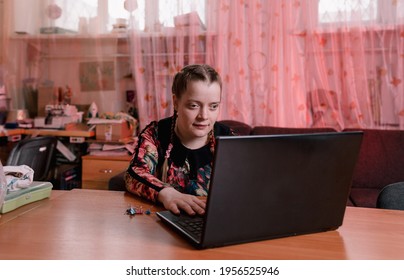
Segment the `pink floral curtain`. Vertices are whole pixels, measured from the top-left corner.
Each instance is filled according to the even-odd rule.
[[[141,127],[153,120],[172,115],[171,88],[172,76],[184,65],[192,63],[209,63],[218,70],[224,81],[221,113],[220,118],[238,120],[254,126],[262,125],[298,127],[333,127],[337,130],[348,128],[378,128],[395,129],[404,127],[404,80],[404,0],[388,1],[367,0],[335,1],[300,0],[286,1],[253,0],[247,1],[207,0],[206,23],[202,26],[191,20],[189,26],[178,25],[174,28],[161,30],[157,35],[152,36],[133,33],[131,37],[132,58]]]
[[[196,25],[189,27],[181,27],[160,33],[143,35],[136,33],[132,34],[131,39],[134,78],[136,86],[137,103],[140,125],[143,127],[153,120],[157,120],[173,114],[171,86],[173,76],[185,65],[197,63],[208,63],[213,65],[213,59],[208,59],[208,53],[214,53],[206,50],[213,47],[210,36],[205,33],[200,33],[200,27]]]

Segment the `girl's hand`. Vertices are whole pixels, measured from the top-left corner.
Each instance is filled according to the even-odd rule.
[[[167,187],[160,191],[157,200],[162,203],[167,210],[169,210],[175,214],[180,214],[180,210],[184,211],[189,215],[194,215],[196,214],[203,215],[205,211],[206,200],[199,199],[197,196],[186,194],[179,192],[173,188]]]

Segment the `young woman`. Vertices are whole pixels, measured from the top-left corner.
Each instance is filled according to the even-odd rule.
[[[188,65],[175,75],[172,87],[174,109],[174,113],[172,117],[152,122],[140,133],[135,153],[125,176],[126,186],[128,191],[155,202],[161,202],[165,208],[177,214],[182,210],[191,215],[204,213],[206,200],[197,197],[207,197],[210,180],[215,142],[215,136],[222,135],[233,135],[232,131],[227,127],[216,122],[218,116],[221,99],[221,92],[222,86],[220,77],[214,69],[207,65]]]

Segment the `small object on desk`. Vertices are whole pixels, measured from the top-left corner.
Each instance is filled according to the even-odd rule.
[[[69,138],[69,142],[72,143],[84,143],[85,141],[85,137],[76,137],[72,136]]]
[[[17,134],[15,135],[11,135],[7,137],[8,141],[11,142],[17,142],[21,140],[22,138],[21,134]],[[7,135],[7,133],[3,133],[6,135]]]
[[[53,117],[50,111],[49,111],[46,116],[44,122],[45,125],[51,125],[52,123],[52,119]]]
[[[23,121],[18,123],[18,127],[21,128],[33,128],[33,120],[31,121]]]
[[[92,102],[89,109],[87,117],[90,118],[98,118],[98,107],[95,102]]]
[[[7,184],[8,192],[17,191],[26,188],[30,187],[32,184],[34,175],[34,171],[30,166],[26,165],[22,164],[24,165],[12,166],[4,166],[3,168]]]
[[[135,207],[134,209],[131,205],[126,211],[126,214],[132,216],[134,216],[136,213]]]
[[[141,207],[134,207],[130,206],[126,211],[126,215],[133,216],[135,216],[137,214],[143,214],[143,208]]]
[[[17,191],[9,192],[6,194],[5,199],[3,205],[0,205],[0,213],[3,214],[14,210],[24,205],[40,200],[50,197],[51,191],[53,187],[52,183],[49,182],[33,181],[30,186],[21,189]]]
[[[7,129],[14,129],[18,128],[18,123],[16,122],[7,122],[9,123],[5,123],[4,127]]]

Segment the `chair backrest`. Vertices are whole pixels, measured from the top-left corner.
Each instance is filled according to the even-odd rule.
[[[391,184],[384,187],[379,194],[377,200],[377,208],[387,209],[404,210],[404,182],[399,182],[397,183]]]
[[[221,120],[219,122],[229,127],[236,133],[239,135],[249,135],[253,129],[247,124],[239,121],[233,120]]]
[[[12,150],[9,156],[7,161],[7,165],[11,166],[26,165],[30,167],[34,170],[34,181],[47,181],[49,178],[49,174],[53,167],[54,167],[56,155],[57,138],[52,136],[45,136],[41,137],[28,138],[23,140],[16,144]]]

